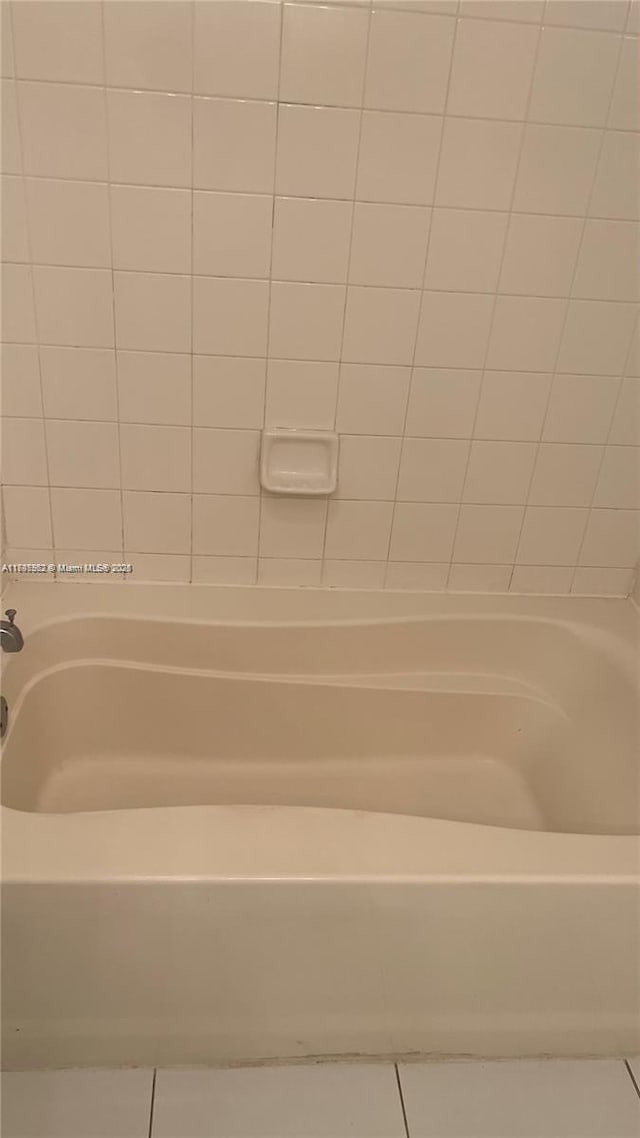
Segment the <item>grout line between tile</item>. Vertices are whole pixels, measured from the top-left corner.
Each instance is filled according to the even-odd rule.
[[[41,344],[33,267],[30,216],[28,206],[24,173],[24,154],[21,105],[17,95],[17,85],[14,78],[12,81],[16,91],[16,116],[20,162],[20,172],[18,176],[21,186],[21,194],[25,220],[27,243],[29,258],[28,270],[33,311],[35,344],[37,357],[42,431],[47,481],[46,490],[47,494],[50,535],[50,547],[53,553],[55,546],[48,437],[46,427],[43,378],[42,373]],[[15,43],[13,13],[13,4],[8,9],[12,54],[15,62]],[[5,530],[6,522],[6,510],[3,509],[3,531],[9,540]]]
[[[112,315],[114,375],[115,389],[117,454],[119,478],[121,554],[124,560],[125,542],[124,501],[122,462],[122,454],[119,369],[118,364],[115,289],[115,274],[113,266],[113,233],[111,187],[111,168],[108,123],[107,88],[105,84],[103,91],[105,122],[105,138],[108,182],[107,183],[107,200],[110,265],[108,271],[110,275]],[[103,71],[106,78],[106,48],[104,0],[101,0],[102,61]]]
[[[189,303],[190,309],[189,334],[190,352],[189,350],[190,386],[189,398],[190,402],[190,490],[189,517],[189,581],[193,581],[194,541],[194,204],[194,111],[193,94],[190,100],[190,186],[188,191],[190,195],[190,251],[189,255],[190,265]],[[193,1],[189,5],[190,27],[190,39],[191,87],[193,87],[195,68],[195,11]]]
[[[157,1073],[157,1068],[154,1068],[153,1072],[151,1090],[151,1095],[148,1133],[147,1138],[153,1138],[153,1126],[155,1102],[156,1083]]]
[[[364,54],[364,62],[360,92],[360,104],[358,108],[358,133],[354,165],[353,192],[350,201],[351,211],[344,288],[344,301],[343,305],[339,357],[337,364],[337,375],[333,421],[333,430],[336,431],[338,406],[344,361],[344,348],[350,281],[359,170],[365,107],[364,106],[368,75],[373,12],[370,3],[366,11],[367,21]],[[320,556],[321,563],[320,572],[321,582],[324,583],[326,564],[326,548],[329,524],[330,506],[333,499],[329,497],[326,502],[322,548]]]
[[[265,344],[262,430],[266,427],[268,393],[271,331],[271,318],[273,287],[274,283],[272,273],[275,236],[275,217],[278,164],[278,150],[280,131],[280,97],[284,35],[284,5],[279,3],[278,77],[276,97],[275,133],[273,155],[273,174],[271,188],[271,227],[269,257],[266,326],[266,340]],[[258,530],[254,557],[255,561],[254,583],[258,583],[259,565],[261,554],[263,511],[266,498],[260,483],[258,489]]]
[[[637,1095],[640,1099],[640,1087],[628,1060],[625,1059],[624,1062],[627,1072],[630,1078]]]
[[[394,1067],[397,1087],[402,1114],[405,1133],[405,1138],[411,1138],[408,1122],[402,1086],[398,1064],[394,1062]]]

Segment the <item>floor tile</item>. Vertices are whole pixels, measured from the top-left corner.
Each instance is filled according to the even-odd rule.
[[[159,1071],[157,1075],[152,1138],[404,1138],[405,1133],[394,1068],[390,1065],[316,1064],[312,1065],[207,1071]]]
[[[72,1070],[49,1072],[4,1072],[1,1079],[2,1095],[0,1132],[3,1138],[148,1138],[153,1071],[141,1070],[110,1071]]]
[[[637,1138],[640,1133],[640,1103],[622,1060],[549,1061],[433,1063],[421,1065],[405,1064],[399,1068],[410,1138]]]

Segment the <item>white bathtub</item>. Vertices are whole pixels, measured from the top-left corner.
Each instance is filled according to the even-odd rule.
[[[26,649],[1,661],[11,720],[2,762],[4,914],[3,931],[3,1060],[6,1067],[237,1062],[316,1055],[467,1055],[612,1054],[640,1050],[640,808],[638,690],[639,613],[630,601],[161,586],[28,583],[10,587]]]

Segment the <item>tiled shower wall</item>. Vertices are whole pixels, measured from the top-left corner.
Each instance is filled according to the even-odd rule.
[[[635,305],[638,298],[638,5],[622,0],[368,0],[319,4],[258,0],[17,2],[3,5],[3,318],[4,502],[8,561],[132,561],[137,579],[569,592],[627,592],[640,550],[638,444],[640,370]],[[330,501],[280,499],[261,494],[257,475],[262,425],[335,428],[340,434],[340,487]]]

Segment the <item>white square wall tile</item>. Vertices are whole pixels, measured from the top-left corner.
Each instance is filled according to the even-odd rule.
[[[189,352],[191,342],[191,282],[188,276],[155,274],[136,272],[114,272],[115,323],[117,348],[174,352]]]
[[[279,108],[276,180],[276,192],[281,195],[343,199],[352,198],[355,181],[360,117],[358,111],[342,108],[303,106],[282,104]]]
[[[623,380],[611,428],[611,432],[609,440],[612,444],[640,445],[640,381],[631,376]]]
[[[388,553],[393,511],[393,502],[365,501],[329,501],[325,555],[328,558],[354,560],[382,560],[387,558]]]
[[[64,549],[91,550],[106,548],[122,549],[122,513],[120,491],[113,489],[51,488],[51,506],[53,521],[53,537],[56,547]]]
[[[29,261],[27,225],[27,211],[25,197],[25,189],[23,179],[19,177],[3,175],[0,179],[1,191],[0,201],[1,211],[1,225],[3,257],[5,261],[25,263]]]
[[[619,66],[613,93],[608,120],[608,126],[615,129],[637,130],[640,123],[640,113],[638,109],[638,84],[640,65],[638,39],[630,36],[623,40]]]
[[[361,102],[367,44],[368,12],[357,7],[319,7],[285,2],[283,9],[282,55],[279,98],[285,102],[305,104],[336,105],[343,107],[359,106]]]
[[[406,438],[403,443],[397,491],[397,500],[402,501],[435,502],[460,502],[469,452],[469,443],[463,440]]]
[[[364,110],[362,119],[356,195],[357,200],[405,204],[430,204],[433,200],[434,185],[442,122],[440,117]]]
[[[5,416],[23,416],[28,417],[42,415],[42,402],[40,390],[40,376],[38,360],[38,350],[35,345],[3,344],[1,350],[0,385],[0,405]]]
[[[236,0],[216,0],[216,4],[203,0],[198,0],[195,4],[194,53],[194,89],[197,93],[227,96],[245,99],[272,99],[277,96],[281,14],[279,4],[274,2],[246,0],[239,4]]]
[[[191,488],[191,432],[188,427],[128,424],[120,425],[120,443],[122,474],[122,485],[125,490],[145,490],[189,492]]]
[[[100,84],[104,83],[101,3],[92,0],[82,3],[60,2],[56,3],[33,1],[25,4],[19,3],[12,9],[15,53],[15,73],[17,78],[75,83]]]
[[[193,343],[195,353],[265,357],[266,355],[269,287],[266,281],[200,277],[193,277]]]
[[[306,1065],[211,1071],[159,1071],[157,1077],[154,1116],[155,1138],[174,1138],[177,1133],[189,1132],[190,1138],[227,1138],[232,1132],[239,1135],[272,1131],[282,1138],[333,1138],[344,1130],[346,1118],[353,1138],[403,1138],[402,1114],[392,1065],[338,1064],[310,1064]]]
[[[514,21],[522,21],[528,23],[540,23],[544,12],[545,0],[460,0],[459,9],[459,15],[491,19],[508,19]]]
[[[636,222],[587,220],[579,257],[573,289],[573,295],[580,298],[628,301],[640,299],[640,227]]]
[[[191,268],[191,194],[188,190],[129,186],[111,186],[111,219],[113,250],[113,265],[115,269],[162,273],[189,273]]]
[[[498,296],[486,363],[490,368],[499,370],[552,371],[555,365],[566,309],[566,301],[551,298]]]
[[[627,13],[627,6],[625,0],[590,0],[586,3],[577,3],[573,0],[550,0],[547,9],[545,20],[546,24],[587,29],[595,29],[620,31],[624,30]]]
[[[107,143],[104,92],[99,88],[70,85],[31,83],[24,82],[19,85],[19,104],[25,173],[37,176],[100,180],[107,180]]]
[[[83,349],[75,347],[59,347],[41,346],[40,351],[40,361],[44,407],[44,414],[50,418],[116,421],[117,415],[115,352],[110,349]]]
[[[108,188],[104,185],[92,183],[43,179],[25,179],[25,186],[32,255],[34,263],[81,267],[111,267]]]
[[[315,559],[322,557],[327,509],[326,501],[306,499],[292,499],[264,496],[261,505],[260,540],[260,557],[310,558]]]
[[[218,357],[196,356],[194,360],[193,417],[195,426],[227,427],[255,429],[263,426],[265,391],[265,361],[258,359],[244,359],[235,357]]]
[[[590,213],[594,216],[607,218],[634,219],[640,218],[640,197],[637,191],[637,173],[640,168],[640,137],[637,133],[627,132],[606,131],[605,135],[590,203]]]
[[[230,194],[197,192],[193,196],[193,258],[194,272],[202,275],[266,278],[269,274],[271,243],[272,199],[265,195]]]
[[[18,122],[17,89],[16,83],[12,80],[3,79],[1,83],[1,104],[0,108],[2,132],[2,174],[21,174],[23,165],[22,154],[22,148],[26,146],[26,139],[21,143],[20,131]],[[32,117],[31,128],[33,137],[32,156],[37,153],[39,124]],[[6,40],[3,36],[3,45]],[[5,9],[3,5],[3,14]]]
[[[602,456],[602,448],[597,446],[567,444],[561,443],[541,443],[531,486],[530,499],[531,505],[580,506],[587,506],[591,504]]]
[[[398,502],[395,506],[389,556],[390,561],[411,562],[442,562],[450,560],[455,535],[458,512],[458,505],[405,502]]]
[[[338,560],[327,559],[323,562],[322,581],[323,586],[356,589],[381,589],[384,585],[387,562],[383,561],[363,560]]]
[[[524,511],[521,506],[505,505],[486,505],[466,504],[461,506],[452,560],[458,563],[477,564],[505,564],[514,561]]]
[[[345,362],[407,365],[412,362],[418,317],[419,295],[418,291],[350,286],[348,290],[342,355]]]
[[[117,355],[118,377],[119,417],[122,423],[135,423],[181,425],[189,425],[191,418],[191,378],[190,357],[184,354],[118,351]]]
[[[376,6],[371,17],[367,78],[364,102],[366,107],[385,110],[441,113],[444,107],[455,26],[453,20],[435,15],[425,20],[422,13],[398,10],[385,10]]]
[[[275,199],[272,272],[273,279],[306,282],[339,283],[346,282],[352,219],[352,207],[350,202],[329,200],[280,197]]]
[[[358,203],[355,205],[349,274],[350,282],[363,285],[376,285],[404,288],[419,288],[422,284],[429,226],[429,210],[420,207]]]
[[[193,433],[193,487],[195,493],[236,494],[250,495],[259,493],[258,469],[260,440],[259,433],[254,431],[196,428]]]
[[[524,119],[527,107],[527,101],[533,72],[539,29],[525,24],[493,22],[462,18],[458,25],[447,107],[449,114],[502,119]]]
[[[400,1077],[410,1133],[417,1138],[465,1138],[470,1134],[482,1138],[491,1135],[519,1133],[538,1138],[555,1138],[560,1134],[584,1135],[593,1138],[629,1137],[636,1132],[640,1116],[639,1100],[625,1086],[626,1071],[621,1061],[540,1060],[536,1061],[442,1063],[400,1066]]]
[[[193,103],[193,184],[196,188],[264,194],[272,192],[275,160],[276,125],[276,104],[272,102],[254,102],[226,99],[194,98]]]
[[[278,586],[317,586],[321,584],[322,568],[322,559],[282,558],[270,557],[260,559],[258,565],[258,583],[263,585]]]
[[[124,491],[123,496],[124,530],[124,543],[126,549],[137,552],[185,554],[190,551],[191,524],[191,502],[189,494],[150,492]]]
[[[189,92],[191,88],[192,54],[192,6],[179,0],[165,0],[160,4],[149,4],[148,0],[127,0],[127,3],[108,3],[104,5],[104,20],[106,75],[108,86],[165,91]]]
[[[380,501],[395,499],[402,439],[381,436],[343,435],[340,440],[338,486],[336,498],[359,500],[373,499]]]
[[[566,125],[603,126],[606,119],[617,63],[620,37],[612,34],[544,26],[542,34],[529,110],[531,119],[541,122],[560,123]]]
[[[467,118],[447,118],[445,122],[435,200],[438,205],[450,207],[505,210],[509,208],[516,170],[522,128],[518,123],[484,121]]]
[[[265,412],[265,425],[275,427],[321,429],[332,430],[334,425],[338,382],[338,364],[329,362],[290,360],[270,360],[267,369],[267,382]]]
[[[7,342],[32,343],[36,340],[36,333],[32,273],[30,266],[26,265],[2,264],[2,335]],[[58,322],[54,321],[57,330]],[[48,296],[44,296],[45,304]]]
[[[481,371],[465,370],[414,368],[407,414],[406,430],[408,435],[424,437],[467,438],[471,437],[480,387]]]
[[[408,367],[400,367],[353,364],[341,364],[336,424],[337,432],[356,434],[389,434],[400,435],[403,431],[410,380],[410,371]]]
[[[574,375],[555,375],[544,427],[543,438],[550,442],[606,443],[621,385],[618,377]]]
[[[5,486],[2,491],[7,543],[12,548],[30,548],[51,547],[52,542],[50,498],[48,487],[31,487]]]
[[[552,375],[544,373],[488,371],[484,374],[474,433],[476,438],[503,440],[536,440],[540,437],[551,386]]]
[[[590,513],[580,557],[580,565],[592,566],[628,568],[634,567],[640,556],[640,511],[616,509],[593,509]]]
[[[260,499],[256,496],[224,495],[198,495],[193,496],[193,554],[212,554],[237,557],[256,557],[258,548]]]
[[[433,210],[429,241],[429,253],[426,271],[425,287],[432,290],[494,292],[497,284],[508,218],[507,213],[438,209]]]
[[[140,581],[178,582],[188,583],[191,575],[191,558],[189,554],[177,555],[136,553],[130,555],[125,549],[124,560],[133,562],[133,571],[135,580]]]
[[[640,447],[608,446],[605,451],[593,502],[594,507],[606,507],[624,509],[640,509]]]
[[[448,561],[444,563],[399,562],[388,562],[385,583],[387,589],[393,589],[429,591],[443,591],[446,587],[450,566]]]
[[[111,272],[107,270],[35,266],[33,271],[36,309],[40,341],[44,343],[84,347],[108,347],[114,345],[113,306]]]
[[[120,486],[120,476],[118,442],[118,429],[116,423],[58,420],[49,420],[46,425],[50,485],[95,488],[114,488]]]
[[[571,591],[575,594],[604,596],[602,595],[628,596],[633,588],[635,573],[634,569],[602,568],[578,567],[575,571]]]
[[[53,1071],[3,1072],[2,1077],[3,1125],[9,1135],[18,1138],[29,1138],[46,1133],[47,1138],[100,1138],[106,1131],[121,1138],[139,1138],[146,1130],[152,1095],[152,1072],[143,1070],[69,1070]]]
[[[513,569],[510,587],[510,592],[521,593],[548,594],[565,595],[570,592],[574,574],[574,567],[552,566],[534,566],[516,565]]]
[[[173,187],[188,187],[191,183],[191,98],[181,95],[109,89],[107,95],[110,176],[114,182]]]
[[[595,301],[571,300],[558,359],[558,371],[576,374],[620,375],[624,367],[634,329],[635,307],[631,304],[617,304]]]
[[[530,123],[526,126],[514,197],[514,209],[545,213],[582,215],[586,208],[596,168],[602,135],[598,130]]]
[[[481,368],[484,363],[494,302],[493,296],[468,293],[436,292],[423,293],[415,357],[416,364],[467,369]]]
[[[6,418],[2,419],[2,465],[3,481],[5,485],[44,485],[48,483],[44,428],[43,420],[32,418]]]
[[[338,361],[340,355],[345,297],[345,286],[333,285],[274,282],[271,287],[269,342],[269,353],[277,358],[290,359]]]
[[[257,563],[255,557],[195,556],[192,559],[192,581],[216,584],[229,584],[252,585],[256,583],[256,575]]]
[[[589,510],[574,508],[559,508],[539,506],[529,506],[526,511],[516,559],[519,564],[552,566],[557,565],[571,566],[575,565],[579,553]]]
[[[464,564],[452,564],[447,584],[448,591],[467,592],[508,592],[512,571],[512,565],[486,565]]]
[[[12,18],[11,11],[8,6],[4,5],[0,11],[0,72],[3,77],[12,77],[15,73],[15,64],[13,48],[13,41]]]
[[[536,456],[536,442],[474,441],[471,447],[463,497],[466,502],[485,504],[522,504],[526,501]]]
[[[582,219],[576,218],[552,217],[512,214],[510,221],[504,259],[500,276],[499,288],[502,293],[527,294],[538,296],[568,296],[570,291],[583,227]]]

